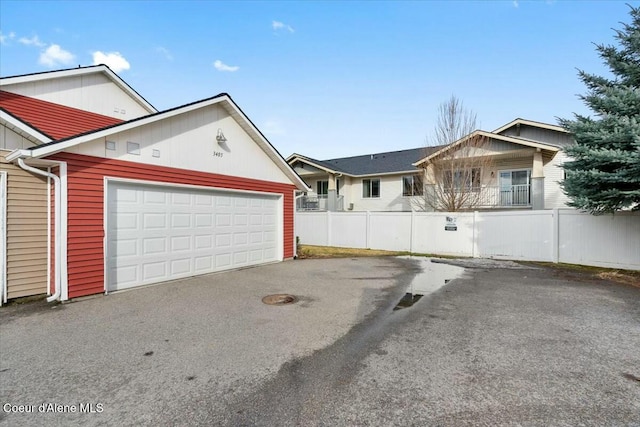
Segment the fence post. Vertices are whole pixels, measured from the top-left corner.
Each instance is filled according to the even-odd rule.
[[[552,211],[553,218],[552,219],[552,262],[555,263],[559,263],[559,212],[560,212],[558,208],[554,208]]]
[[[332,246],[331,243],[332,228],[331,225],[331,213],[330,211],[326,211],[327,219],[327,246]]]
[[[366,249],[370,249],[370,234],[371,230],[370,221],[370,212],[366,210],[366,237],[365,241]]]
[[[411,214],[410,229],[410,240],[409,251],[412,255],[414,253],[413,246],[414,248],[414,243],[413,245],[414,239],[415,219],[415,212],[412,208]]]
[[[472,225],[473,223],[472,238],[472,258],[474,258],[478,256],[477,249],[477,232],[476,228],[478,211],[473,211],[473,220]]]

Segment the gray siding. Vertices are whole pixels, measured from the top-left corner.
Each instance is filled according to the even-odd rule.
[[[521,125],[519,129],[515,126],[512,127],[500,133],[506,136],[512,136],[561,146],[565,146],[574,143],[573,137],[569,134],[542,128],[524,125]]]

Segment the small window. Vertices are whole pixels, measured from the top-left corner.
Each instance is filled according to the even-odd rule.
[[[452,185],[457,191],[464,190],[470,190],[477,191],[480,187],[481,172],[480,168],[470,168],[472,169],[450,170],[444,170],[444,186],[450,189]]]
[[[363,194],[363,198],[380,198],[380,179],[363,179],[362,182]]]
[[[403,197],[418,196],[423,195],[424,188],[423,186],[422,177],[418,175],[412,175],[408,176],[403,176]]]
[[[317,189],[316,193],[319,195],[327,195],[328,193],[328,180],[323,180],[325,181],[317,181]]]

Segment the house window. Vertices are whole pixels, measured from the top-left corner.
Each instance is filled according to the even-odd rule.
[[[362,182],[363,193],[362,198],[380,198],[380,179],[363,179]]]
[[[525,205],[531,205],[530,181],[531,171],[530,169],[522,169],[520,170],[505,170],[499,171],[500,201],[502,205],[506,206]]]
[[[450,170],[446,170],[443,172],[444,184],[445,188],[450,188],[452,187],[459,191],[467,189],[478,190],[480,187],[481,168],[470,168],[472,169]]]
[[[317,181],[317,189],[316,193],[319,195],[324,195],[325,197],[328,193],[328,180],[323,180],[325,181]]]
[[[408,176],[403,176],[403,197],[416,196],[423,195],[423,191],[424,189],[423,184],[422,177],[418,175],[412,175]]]

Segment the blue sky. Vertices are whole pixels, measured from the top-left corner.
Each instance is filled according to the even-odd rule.
[[[613,28],[621,28],[620,22],[629,22],[629,9],[623,1],[512,1],[332,2],[104,1],[1,1],[0,6],[0,75],[8,76],[105,62],[157,109],[163,110],[225,92],[231,96],[285,158],[294,152],[321,159],[421,147],[432,134],[438,106],[453,94],[477,114],[481,129],[492,130],[518,117],[555,124],[557,117],[571,117],[573,113],[590,114],[577,97],[586,90],[577,77],[576,68],[599,74],[608,73],[592,43],[615,44]]]

